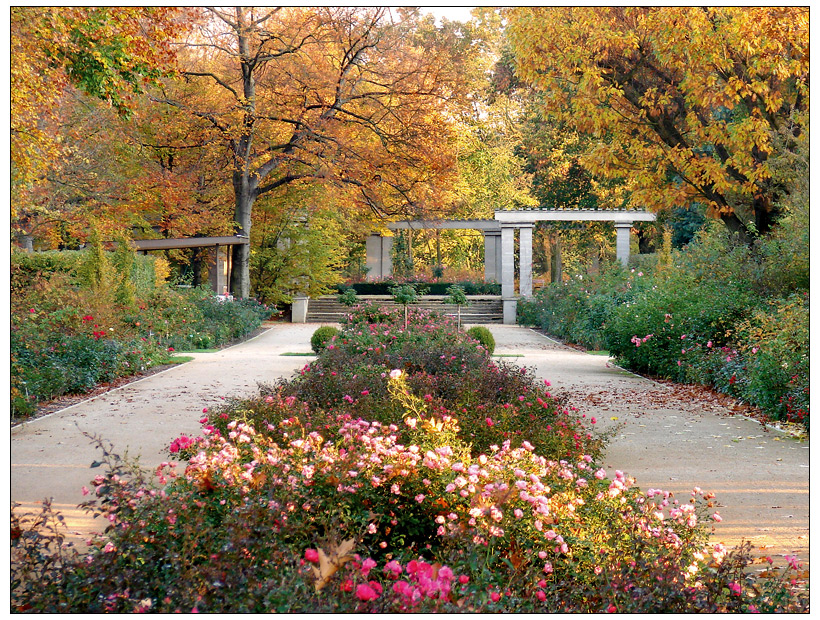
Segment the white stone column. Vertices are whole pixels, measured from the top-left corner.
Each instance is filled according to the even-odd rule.
[[[368,269],[367,276],[374,279],[379,279],[388,277],[392,275],[392,264],[391,251],[393,243],[393,237],[387,237],[373,232],[366,240],[366,266]]]
[[[381,239],[382,244],[381,249],[381,269],[383,278],[387,278],[392,276],[392,249],[394,238],[391,236],[382,236]]]
[[[500,283],[501,279],[502,267],[502,244],[500,231],[495,237],[495,254],[496,260],[495,267],[496,281]]]
[[[523,297],[532,297],[532,243],[534,223],[527,223],[520,226],[519,253],[519,264],[520,272],[519,283],[520,295]]]
[[[501,254],[502,264],[501,273],[502,297],[507,298],[512,298],[515,294],[514,271],[514,260],[515,240],[514,235],[515,225],[510,225],[502,224],[501,235]]]
[[[306,323],[308,311],[309,298],[306,296],[296,296],[293,298],[292,309],[292,323]]]
[[[625,268],[628,264],[630,253],[630,235],[632,226],[632,222],[628,223],[615,223],[616,233],[616,257]]]
[[[500,263],[499,249],[500,243],[501,233],[497,231],[484,231],[484,282],[500,281],[500,275],[498,267]]]

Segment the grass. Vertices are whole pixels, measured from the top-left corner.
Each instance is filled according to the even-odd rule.
[[[191,356],[186,356],[176,356],[168,358],[164,363],[171,364],[182,364],[194,360],[195,358]]]
[[[285,352],[280,354],[280,356],[315,356],[316,354],[312,352]]]
[[[180,350],[176,352],[183,353],[214,353],[219,351],[222,349],[214,348],[210,348],[206,349],[202,349]]]
[[[588,354],[593,355],[608,356],[610,355],[609,351],[605,350],[600,350],[596,351],[586,351]]]

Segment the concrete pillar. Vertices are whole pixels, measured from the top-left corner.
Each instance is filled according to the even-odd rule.
[[[501,276],[502,294],[503,298],[512,298],[515,294],[514,271],[514,260],[515,240],[514,235],[515,225],[510,225],[502,224],[501,232],[502,260]]]
[[[375,233],[368,236],[366,240],[366,266],[368,269],[367,276],[373,279],[382,279],[392,276],[392,263],[391,252],[394,238],[382,236]]]
[[[382,258],[381,262],[382,278],[388,278],[392,276],[392,250],[394,238],[391,236],[381,236],[382,246]]]
[[[498,267],[500,263],[499,247],[500,248],[501,233],[497,231],[484,231],[484,278],[485,282],[498,282],[500,279],[500,271]]]
[[[631,221],[630,223],[615,223],[616,233],[616,256],[623,266],[627,267],[630,255],[630,236],[632,225]]]
[[[305,296],[298,296],[293,298],[292,309],[292,323],[306,323],[308,308],[309,298]]]
[[[495,237],[495,253],[496,261],[495,265],[496,281],[500,283],[501,279],[502,267],[502,247],[501,236],[500,231]]]
[[[508,325],[515,325],[517,321],[517,298],[514,297],[510,298],[502,298],[503,314],[503,324]]]
[[[519,281],[520,295],[523,297],[532,297],[532,243],[534,223],[527,223],[520,226],[519,253],[519,260],[520,274]]]

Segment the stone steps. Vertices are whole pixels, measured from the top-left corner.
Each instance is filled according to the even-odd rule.
[[[469,305],[461,307],[461,322],[473,324],[502,323],[503,319],[503,310],[501,296],[468,296]],[[310,299],[308,303],[307,322],[339,322],[351,309],[339,303],[336,296],[325,296],[317,298]],[[457,317],[458,309],[456,305],[444,303],[445,296],[421,296],[418,303],[413,304],[409,307],[434,310],[453,317]],[[401,307],[393,301],[391,296],[359,296],[362,302],[369,301],[377,305],[390,308]]]

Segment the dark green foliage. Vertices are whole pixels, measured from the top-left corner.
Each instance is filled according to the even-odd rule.
[[[317,353],[324,351],[331,340],[339,334],[339,330],[332,326],[322,326],[315,331],[311,337],[310,341],[312,350]]]
[[[493,355],[495,348],[495,341],[493,336],[488,328],[481,326],[474,326],[467,330],[467,335],[476,340],[486,349],[489,355]]]
[[[414,285],[421,294],[432,295],[446,295],[449,287],[455,284],[463,288],[466,295],[500,295],[500,284],[494,283],[475,282],[465,281],[453,283],[443,282],[432,282],[408,281],[407,283]],[[358,295],[390,295],[390,289],[395,287],[399,283],[390,279],[377,282],[361,282],[337,287],[340,293],[348,287],[354,289]]]

